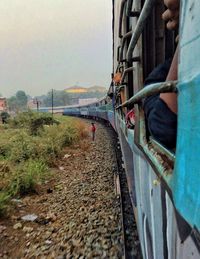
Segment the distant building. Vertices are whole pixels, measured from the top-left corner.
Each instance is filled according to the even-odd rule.
[[[6,98],[2,97],[0,97],[0,112],[8,110],[7,109],[7,102]]]
[[[105,87],[98,86],[88,87],[73,86],[73,87],[66,88],[65,91],[69,96],[71,106],[72,105],[86,105],[92,102],[94,102],[99,98],[103,97],[106,93],[107,91]]]
[[[30,109],[32,109],[37,108],[37,107],[36,103],[34,99],[30,99],[27,103],[27,107]]]
[[[75,86],[73,87],[72,87],[65,89],[65,92],[72,94],[76,94],[87,93],[88,92],[87,88]]]
[[[107,92],[107,89],[104,87],[100,86],[84,87],[74,86],[72,87],[67,88],[66,87],[65,92],[72,94],[76,94],[89,93],[93,93],[98,92],[103,93]]]

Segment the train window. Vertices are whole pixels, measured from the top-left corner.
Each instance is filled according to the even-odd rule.
[[[155,7],[152,1],[145,1],[140,15],[145,17],[134,20],[132,18],[124,21],[123,30],[120,31],[121,47],[119,48],[118,59],[119,63],[116,71],[121,73],[121,77],[120,84],[116,86],[116,99],[118,113],[125,122],[129,129],[134,129],[134,137],[136,145],[144,152],[154,166],[160,169],[163,166],[162,172],[170,172],[173,170],[174,156],[174,147],[169,143],[160,141],[151,131],[147,122],[143,108],[144,101],[151,97],[155,96],[160,100],[159,95],[163,96],[162,92],[176,92],[176,84],[177,76],[167,77],[170,68],[171,60],[168,58],[172,58],[177,44],[175,40],[177,32],[168,31],[165,27],[165,23],[162,19],[162,15],[165,10],[164,1],[156,1]],[[129,6],[129,14],[133,12],[133,7]],[[158,69],[159,64],[163,64],[164,69]],[[142,19],[146,21],[145,25],[141,23]],[[128,1],[128,3],[133,5],[133,1]],[[130,30],[134,30],[134,36],[132,33]],[[174,118],[174,124],[176,124],[176,118]],[[136,126],[135,123],[135,116],[136,118]],[[149,13],[147,15],[147,8]],[[140,34],[142,37],[138,38]],[[169,80],[171,82],[164,82]],[[161,127],[159,124],[157,128]],[[176,130],[174,136],[176,137]],[[132,125],[130,121],[134,123]],[[145,86],[145,84],[150,86]]]

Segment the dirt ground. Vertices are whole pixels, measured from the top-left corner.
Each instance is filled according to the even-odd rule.
[[[52,170],[52,174],[51,179],[41,186],[38,186],[38,190],[36,194],[12,200],[12,208],[6,217],[0,219],[0,258],[109,258],[122,258],[121,222],[119,201],[115,194],[114,177],[113,169],[115,165],[115,158],[111,140],[108,132],[103,125],[98,123],[97,128],[96,138],[93,143],[90,136],[78,144],[64,150],[63,157],[57,163],[56,168]],[[33,213],[37,218],[33,221],[24,221],[22,217]]]

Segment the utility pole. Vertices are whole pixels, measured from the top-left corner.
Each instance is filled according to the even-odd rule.
[[[39,108],[40,102],[36,97],[33,101],[34,104],[36,104],[37,112],[39,112]]]
[[[39,102],[37,98],[36,99],[37,111],[38,113],[39,109]]]
[[[52,96],[51,96],[52,98],[51,102],[52,100],[52,116],[53,118],[53,114],[54,104],[54,97],[53,93],[54,95],[53,90],[52,88]]]

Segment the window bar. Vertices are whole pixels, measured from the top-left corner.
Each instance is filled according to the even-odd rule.
[[[133,0],[128,0],[127,5],[126,12],[126,16],[128,16],[128,18],[131,14],[133,2]]]
[[[132,58],[132,54],[136,45],[137,42],[142,32],[145,25],[145,23],[147,19],[153,8],[156,1],[157,0],[146,0],[143,7],[140,15],[134,32],[131,38],[131,40],[128,48],[127,55],[126,57],[128,62],[130,62]]]
[[[124,59],[123,58],[123,53],[125,45],[126,40],[132,36],[133,32],[134,31],[130,31],[124,35],[122,41],[122,45],[118,47],[118,57],[117,61],[121,62],[125,62],[128,60]],[[131,62],[140,62],[140,57],[133,57],[132,59],[131,57]]]
[[[127,5],[126,12],[126,16],[129,17],[139,17],[140,13],[141,12],[136,11],[132,11],[133,0],[128,0]]]
[[[131,37],[133,32],[131,31],[130,31],[124,35],[122,41],[120,55],[120,63],[121,61],[122,59],[123,61],[123,52],[126,40]]]
[[[120,52],[121,46],[118,46],[117,51],[117,61],[119,62],[120,61],[121,51]]]
[[[170,92],[177,92],[177,86],[176,88],[177,82],[178,81],[167,81],[169,82],[164,82],[160,83],[152,84],[148,86],[147,86],[137,93],[132,97],[128,100],[117,107],[116,109],[118,109],[122,107],[127,107],[131,105],[135,104],[141,101],[143,98],[156,94]]]
[[[124,81],[125,77],[127,73],[131,72],[136,68],[132,67],[128,67],[130,68],[125,69],[122,75],[121,82],[122,84]]]
[[[118,93],[119,92],[127,86],[125,85],[120,85],[117,89]]]
[[[122,38],[123,37],[122,32],[122,23],[124,11],[125,3],[126,5],[127,0],[123,0],[121,3],[120,11],[119,22],[119,35],[118,33],[119,38]]]

